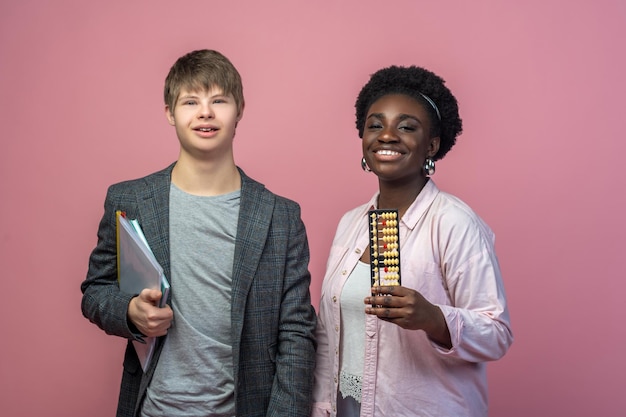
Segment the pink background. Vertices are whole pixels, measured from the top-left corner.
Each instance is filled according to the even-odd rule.
[[[81,316],[79,284],[84,278],[108,184],[160,170],[177,157],[177,140],[163,115],[162,86],[167,71],[177,57],[195,48],[215,48],[233,60],[243,76],[247,106],[236,137],[236,162],[272,190],[301,202],[311,245],[312,294],[316,306],[326,258],[337,221],[344,211],[367,200],[376,188],[375,178],[359,168],[360,144],[354,125],[354,99],[371,72],[392,64],[425,66],[441,75],[458,98],[465,129],[455,148],[437,167],[436,184],[468,202],[494,229],[511,311],[515,342],[505,359],[489,365],[491,416],[624,416],[626,408],[623,250],[626,236],[624,154],[624,127],[626,8],[624,1],[527,0],[523,2],[390,0],[300,1],[124,1],[96,2],[20,0],[0,3],[0,85],[1,99],[0,196],[0,264],[2,268],[0,315],[0,414],[7,416],[112,416],[116,405],[124,341],[104,334]]]

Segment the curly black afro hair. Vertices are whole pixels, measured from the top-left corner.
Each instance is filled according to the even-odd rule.
[[[404,67],[398,66],[391,66],[380,70],[371,75],[370,79],[360,92],[355,103],[356,113],[356,126],[359,133],[359,137],[363,137],[365,121],[370,106],[382,96],[390,94],[404,94],[422,103],[429,113],[431,128],[431,136],[440,136],[440,147],[433,159],[438,160],[443,158],[456,142],[456,138],[462,131],[462,121],[459,115],[457,100],[446,86],[444,80],[432,72],[417,66]],[[432,105],[421,95],[427,95],[436,105],[441,116],[441,121]]]

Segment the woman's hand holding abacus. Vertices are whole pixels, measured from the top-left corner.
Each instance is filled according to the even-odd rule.
[[[381,319],[392,323],[409,330],[424,330],[431,340],[447,348],[452,347],[449,331],[443,313],[440,308],[431,303],[418,292],[412,289],[400,286],[375,286],[371,288],[373,295],[365,298],[364,302],[368,305],[365,309],[366,314],[375,315]]]

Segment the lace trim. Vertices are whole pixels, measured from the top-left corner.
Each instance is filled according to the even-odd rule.
[[[362,377],[360,376],[349,374],[341,371],[340,376],[339,391],[344,399],[349,396],[355,399],[359,404],[361,403],[362,381]]]

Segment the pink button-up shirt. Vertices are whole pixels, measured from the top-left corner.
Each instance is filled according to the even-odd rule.
[[[485,362],[498,359],[505,354],[513,340],[500,271],[494,248],[494,235],[487,225],[465,204],[457,198],[440,191],[430,179],[402,218],[400,224],[401,277],[403,286],[417,290],[428,300],[442,309],[450,333],[453,347],[449,350],[431,342],[424,331],[407,330],[369,315],[366,319],[365,340],[365,361],[363,371],[361,417],[440,416],[487,416],[487,387]],[[318,343],[314,393],[313,416],[335,416],[340,366],[340,296],[344,283],[368,246],[369,241],[367,212],[376,206],[376,194],[368,203],[346,213],[339,223],[329,256],[322,291],[316,336]]]

